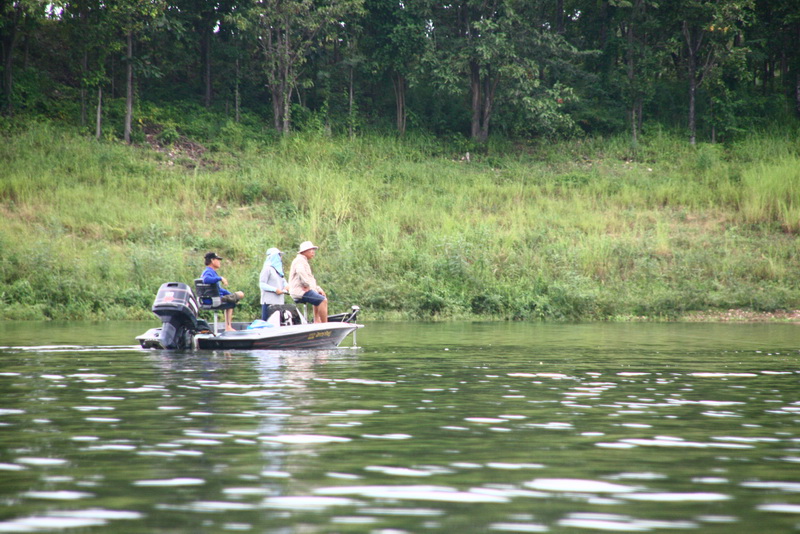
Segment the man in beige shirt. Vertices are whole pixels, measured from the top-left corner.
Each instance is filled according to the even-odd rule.
[[[314,323],[322,323],[327,322],[328,310],[328,303],[325,292],[318,286],[311,269],[309,261],[315,257],[318,248],[309,241],[305,241],[299,247],[298,254],[291,264],[289,282],[289,293],[296,302],[309,303],[314,306]]]

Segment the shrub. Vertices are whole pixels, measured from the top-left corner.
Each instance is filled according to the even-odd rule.
[[[744,173],[741,209],[745,221],[753,223],[778,223],[785,231],[795,233],[800,232],[800,158],[786,158],[773,163],[762,163],[755,166]]]

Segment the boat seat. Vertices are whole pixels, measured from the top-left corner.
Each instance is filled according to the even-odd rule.
[[[227,308],[227,304],[222,303],[218,284],[208,284],[204,283],[202,278],[196,278],[194,283],[198,306],[202,310],[210,310],[214,311],[213,318],[213,332],[216,336],[218,329],[217,310],[221,310]],[[210,303],[203,302],[210,299]]]
[[[280,326],[287,326],[292,325],[305,324],[305,317],[300,312],[295,304],[271,304],[267,310],[267,317],[271,317],[274,313],[279,312],[279,318]]]
[[[199,307],[202,309],[212,310],[221,308],[222,304],[221,297],[218,284],[208,284],[204,283],[202,278],[196,278],[194,282],[195,289]],[[210,300],[210,303],[206,303],[205,300]]]
[[[298,313],[302,318],[302,323],[308,323],[307,308],[307,303],[301,302],[301,298],[297,298],[291,297],[297,307],[302,303],[302,312],[300,312],[298,308]],[[312,323],[313,321],[313,315],[312,317]]]

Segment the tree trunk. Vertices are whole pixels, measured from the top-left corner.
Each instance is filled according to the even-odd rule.
[[[240,122],[240,88],[239,84],[240,74],[240,65],[238,56],[235,63],[235,74],[236,78],[235,83],[235,122],[238,123]]]
[[[643,97],[639,96],[636,103],[635,108],[637,112],[637,121],[638,131],[641,132],[643,128]]]
[[[3,93],[5,97],[4,109],[5,113],[9,116],[13,114],[13,78],[12,74],[13,64],[13,52],[12,54],[13,43],[11,44],[3,43],[3,50],[4,54],[3,61]]]
[[[795,75],[796,82],[795,83],[795,102],[797,115],[800,116],[800,70],[799,68]],[[795,25],[797,41],[795,42],[800,42],[800,23]]]
[[[796,73],[795,94],[796,111],[799,117],[800,115],[800,72]]]
[[[202,31],[201,44],[201,53],[203,65],[204,99],[204,105],[207,109],[211,106],[212,94],[211,69],[211,31],[205,27]]]
[[[276,131],[285,135],[290,133],[290,111],[292,91],[287,79],[283,73],[280,80],[279,79],[271,91],[273,112],[274,116],[274,124]]]
[[[396,122],[398,131],[402,134],[404,134],[406,129],[406,104],[405,100],[406,92],[406,81],[404,76],[396,72],[392,77],[396,100]]]
[[[292,92],[291,83],[291,53],[288,29],[281,29],[276,36],[278,41],[273,48],[271,31],[268,50],[277,50],[277,59],[271,59],[273,66],[273,72],[270,78],[270,86],[274,118],[274,124],[277,132],[287,136],[290,132],[290,109]]]
[[[780,77],[783,85],[788,80],[789,64],[789,60],[786,53],[786,49],[782,49],[780,53]]]
[[[283,60],[283,66],[281,74],[282,98],[282,131],[284,135],[290,134],[290,122],[291,88],[290,84],[292,71],[291,70],[291,56],[289,24],[287,21],[284,41]]]
[[[499,76],[492,78],[490,71],[484,76],[481,75],[480,66],[476,61],[470,61],[470,68],[471,103],[472,107],[471,132],[471,138],[479,142],[484,142],[488,139],[489,131],[489,127],[493,106],[494,97],[499,80]]]
[[[349,137],[353,138],[354,132],[354,69],[351,65],[350,69],[349,84],[349,107],[348,116],[349,114],[348,129]]]
[[[23,52],[23,70],[28,70],[30,65],[30,49],[31,37],[30,32],[24,32],[23,34],[24,38],[22,46]]]
[[[565,30],[564,15],[564,0],[556,0],[555,17],[555,29],[558,34],[564,34]]]
[[[291,100],[292,90],[286,83],[285,86],[283,102],[283,122],[282,131],[284,135],[288,135],[291,131],[291,124],[290,120],[291,110]]]
[[[102,86],[98,86],[97,108],[96,111],[96,138],[98,141],[101,140],[102,134],[102,99],[103,95]]]
[[[697,84],[695,74],[696,69],[692,60],[690,60],[689,75],[689,102],[688,125],[690,136],[690,145],[696,145],[696,100]]]
[[[7,24],[8,32],[3,34],[0,48],[3,54],[3,75],[2,88],[5,99],[3,106],[5,114],[9,116],[13,114],[13,52],[17,41],[19,21],[22,16],[22,7],[19,3],[12,16],[10,23]]]
[[[716,128],[714,112],[714,102],[712,97],[710,104],[710,111],[709,111],[711,126],[711,143],[714,144],[716,143]]]
[[[686,21],[684,21],[682,30],[688,50],[687,54],[689,87],[689,101],[688,124],[691,145],[696,145],[696,98],[698,82],[697,75],[697,54],[700,48],[702,41],[702,34],[699,38],[695,36]]]
[[[279,87],[277,85],[271,90],[273,114],[274,118],[274,125],[275,129],[278,133],[282,133],[282,115],[283,111],[282,100],[282,94]]]
[[[127,62],[126,69],[126,84],[127,88],[126,99],[126,111],[124,129],[124,141],[130,145],[131,139],[131,132],[133,105],[133,32],[129,30],[127,37],[127,54],[126,58]]]
[[[83,78],[80,90],[80,104],[81,108],[80,115],[81,127],[85,126],[87,122],[87,99],[86,78],[88,71],[88,51],[85,50],[81,59],[81,67]]]
[[[89,47],[82,43],[83,51],[81,58],[81,63],[80,106],[80,121],[81,127],[85,127],[88,120],[88,95],[87,80],[89,68]],[[88,21],[88,14],[86,9],[80,8],[78,15],[80,22],[80,28],[88,35],[89,28]]]
[[[603,0],[600,4],[600,16],[601,24],[599,36],[599,48],[604,49],[607,43],[608,38],[609,4],[608,0]]]
[[[627,25],[626,31],[627,53],[626,61],[628,85],[629,83],[631,104],[630,111],[631,136],[632,146],[636,146],[638,142],[638,122],[636,105],[637,101],[636,94],[636,63],[635,44],[634,21],[635,13],[632,13],[631,18]]]
[[[479,140],[481,142],[487,141],[489,136],[489,128],[491,116],[493,109],[494,96],[497,84],[499,80],[497,77],[493,81],[490,76],[487,76],[483,82],[483,107],[481,115],[481,124]]]
[[[470,61],[470,79],[471,101],[471,108],[472,112],[471,121],[471,139],[479,140],[481,128],[480,129],[481,105],[481,94],[480,71],[479,64],[475,61]]]

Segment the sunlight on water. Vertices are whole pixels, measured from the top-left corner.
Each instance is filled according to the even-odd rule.
[[[700,527],[697,523],[690,521],[663,521],[645,520],[614,514],[570,514],[570,517],[559,521],[559,525],[564,526],[593,530],[619,532],[649,532],[658,529],[694,529]]]
[[[145,324],[102,325],[101,343],[90,344],[97,325],[63,325],[33,332],[30,325],[0,325],[4,369],[0,374],[0,498],[4,504],[0,532],[291,532],[301,525],[304,532],[408,533],[417,532],[665,532],[690,530],[714,534],[800,531],[800,401],[796,396],[800,372],[800,327],[796,325],[677,325],[373,324],[359,333],[360,350],[167,353],[143,350],[128,344]]]
[[[31,491],[20,494],[23,497],[36,499],[55,500],[75,500],[93,496],[92,494],[84,492],[61,490],[63,491]]]
[[[264,500],[263,505],[267,508],[271,508],[297,510],[321,510],[329,507],[344,506],[349,506],[355,504],[355,501],[347,498],[331,497],[305,496],[293,496],[289,497],[272,497]]]
[[[702,501],[717,501],[731,499],[726,495],[715,493],[663,493],[655,492],[653,493],[634,493],[625,495],[623,499],[644,501],[665,502],[679,502]]]
[[[390,499],[474,503],[503,503],[509,501],[505,496],[485,494],[478,492],[462,492],[450,487],[415,485],[408,486],[396,485],[390,486],[342,486],[331,488],[319,488],[314,492],[321,495],[356,495],[378,499]]]
[[[276,443],[291,444],[310,444],[337,443],[352,441],[350,439],[341,437],[324,435],[309,435],[297,434],[295,435],[265,436],[259,436],[259,440]]]
[[[172,478],[174,479],[154,480],[142,480],[134,481],[132,485],[138,486],[161,487],[191,486],[205,484],[205,480],[194,478]]]
[[[546,491],[563,492],[596,493],[619,493],[636,491],[635,487],[628,486],[592,480],[566,479],[537,479],[523,484],[527,487]]]

